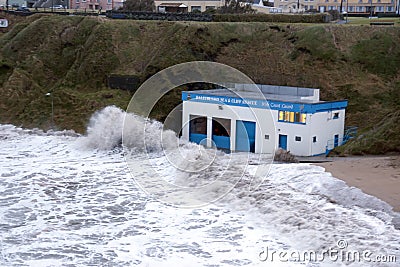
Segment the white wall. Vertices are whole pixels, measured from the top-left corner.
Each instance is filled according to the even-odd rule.
[[[278,122],[278,110],[273,110],[274,118],[276,122],[276,133],[277,137],[276,148],[278,148],[279,142],[279,134],[287,135],[287,150],[291,152],[292,154],[300,156],[306,156],[310,155],[309,152],[310,145],[309,138],[311,129],[310,124],[310,115],[312,114],[307,114],[306,120],[306,124],[302,124],[287,122]],[[295,141],[295,136],[301,136],[301,142]]]
[[[339,146],[343,139],[344,131],[345,109],[342,110],[337,110],[328,112],[324,112],[312,114],[311,121],[312,119],[311,130],[311,136],[317,136],[317,142],[312,144],[312,150],[309,152],[313,155],[323,153],[325,152],[328,141],[331,141],[329,149],[333,149],[333,143],[334,135],[339,134]],[[333,114],[337,112],[339,113],[339,119],[333,119]]]

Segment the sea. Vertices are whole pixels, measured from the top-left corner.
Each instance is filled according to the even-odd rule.
[[[0,266],[266,266],[400,266],[400,227],[395,223],[399,216],[390,205],[353,187],[347,185],[320,167],[304,163],[274,163],[270,158],[244,153],[228,153],[199,146],[179,139],[170,131],[164,129],[161,123],[144,119],[111,106],[94,114],[88,124],[87,134],[81,135],[71,131],[44,131],[37,129],[27,129],[11,125],[0,125]],[[143,134],[143,124],[148,126]]]

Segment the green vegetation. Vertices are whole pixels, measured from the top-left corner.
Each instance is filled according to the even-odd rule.
[[[329,15],[325,14],[309,14],[305,15],[301,14],[290,14],[292,15],[284,14],[264,14],[260,13],[254,14],[244,13],[246,14],[214,14],[213,21],[218,22],[273,22],[296,23],[324,23],[330,21]]]
[[[338,153],[368,153],[377,154],[400,150],[399,120],[400,64],[400,28],[340,25],[318,25],[254,22],[226,22],[216,23],[115,20],[100,18],[74,16],[68,17],[37,14],[27,18],[22,18],[7,32],[0,35],[0,122],[49,129],[51,121],[51,98],[44,96],[48,92],[53,92],[54,100],[55,122],[59,129],[71,128],[84,133],[88,117],[95,111],[111,103],[125,109],[131,97],[131,93],[120,90],[111,90],[105,86],[108,74],[136,75],[142,82],[158,71],[175,64],[196,60],[208,60],[223,63],[239,69],[258,83],[321,88],[321,98],[328,100],[347,98],[349,102],[346,119],[346,124],[360,126],[360,136],[339,149]],[[166,96],[152,111],[152,117],[162,120],[172,107],[180,103],[179,89]]]
[[[371,21],[381,21],[394,22],[396,26],[399,26],[400,24],[400,18],[385,18],[371,19],[363,17],[349,17],[348,19],[348,23],[351,25],[369,25]],[[346,19],[346,17],[343,18]]]

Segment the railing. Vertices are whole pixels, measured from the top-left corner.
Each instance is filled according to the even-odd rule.
[[[328,155],[330,151],[332,151],[334,148],[345,144],[350,140],[356,137],[357,133],[358,127],[354,126],[347,126],[345,129],[344,135],[342,138],[332,139],[331,139],[327,141],[326,150],[325,154]]]

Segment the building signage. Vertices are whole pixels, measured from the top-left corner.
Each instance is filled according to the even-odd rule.
[[[326,103],[316,103],[312,104],[298,103],[293,103],[287,102],[256,99],[249,99],[233,97],[201,94],[197,94],[193,92],[182,92],[182,100],[186,100],[201,102],[212,103],[216,104],[249,107],[256,108],[277,110],[288,111],[300,112],[305,113],[313,113],[321,111],[326,111],[326,109],[344,109],[347,105],[347,101],[341,101]]]

